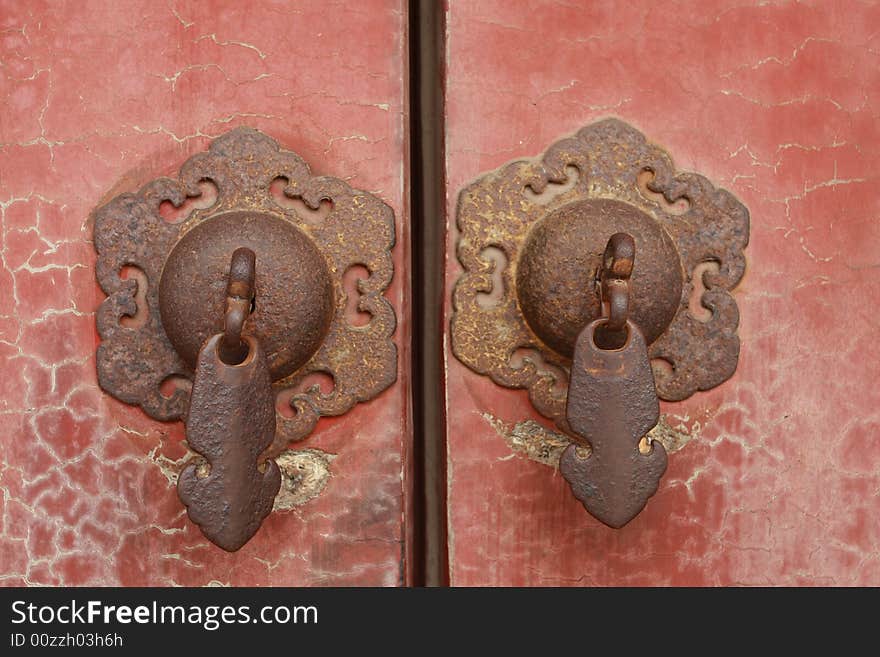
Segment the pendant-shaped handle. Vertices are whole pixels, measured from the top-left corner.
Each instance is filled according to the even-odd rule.
[[[252,301],[255,259],[252,251],[239,248],[233,255],[229,278],[224,332],[208,338],[198,354],[186,427],[188,445],[207,460],[207,464],[189,464],[181,473],[178,480],[178,493],[191,519],[213,543],[228,551],[236,551],[253,536],[272,509],[281,481],[279,468],[271,458],[260,461],[260,456],[273,442],[276,426],[276,414],[269,367],[258,339],[240,335]]]
[[[667,467],[667,455],[661,443],[653,442],[648,453],[641,453],[639,442],[659,421],[659,404],[643,334],[631,320],[626,323],[627,337],[619,349],[605,349],[596,344],[596,333],[607,320],[601,319],[593,322],[584,329],[577,340],[568,393],[566,414],[571,430],[590,443],[592,451],[585,459],[580,456],[578,446],[572,444],[563,452],[560,462],[560,470],[570,485],[574,494],[594,517],[614,528],[622,527],[643,509],[649,497],[656,492],[659,481]]]
[[[592,322],[581,331],[576,342],[570,377],[566,409],[569,426],[576,435],[590,443],[592,452],[583,458],[578,446],[570,445],[560,459],[560,469],[575,495],[592,515],[611,527],[618,528],[626,524],[644,508],[648,498],[656,492],[659,481],[667,466],[667,457],[663,445],[649,445],[646,454],[639,449],[642,439],[659,421],[659,404],[644,335],[635,322],[629,319],[630,280],[635,260],[635,245],[632,235],[622,232],[612,235],[607,244],[598,278],[598,285],[605,316]]]

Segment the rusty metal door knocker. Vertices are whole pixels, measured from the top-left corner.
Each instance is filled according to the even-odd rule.
[[[734,373],[739,355],[738,309],[730,292],[744,275],[749,226],[748,210],[729,193],[697,174],[676,172],[669,155],[619,119],[609,119],[589,125],[575,135],[554,143],[538,161],[516,161],[482,177],[461,192],[457,212],[457,256],[464,270],[453,291],[452,344],[456,357],[471,369],[506,387],[527,388],[535,410],[556,423],[570,443],[559,456],[559,469],[586,510],[610,527],[621,528],[639,513],[656,490],[668,463],[664,445],[648,436],[660,419],[659,398],[675,402],[723,383]]]
[[[195,453],[179,474],[177,491],[191,518],[211,541],[228,551],[237,550],[253,536],[272,509],[282,478],[274,459],[291,444],[308,437],[321,415],[342,415],[359,402],[371,399],[396,381],[395,313],[383,294],[393,275],[394,213],[381,200],[336,178],[312,176],[305,161],[256,130],[240,127],[216,139],[207,150],[185,162],[177,179],[159,178],[137,192],[118,195],[93,213],[98,280],[107,295],[96,314],[101,343],[96,354],[100,387],[124,402],[140,405],[149,416],[164,421],[186,418],[186,442]],[[355,325],[345,316],[348,299],[342,278],[353,267],[365,268],[369,276],[358,281],[358,311],[369,314],[369,321]],[[330,392],[305,384],[315,372],[333,378]],[[291,418],[277,413],[276,401],[283,396],[294,412]],[[120,272],[130,266],[140,270],[141,278],[124,278]],[[176,382],[171,393],[164,392],[167,383]],[[140,315],[140,322],[124,321]]]

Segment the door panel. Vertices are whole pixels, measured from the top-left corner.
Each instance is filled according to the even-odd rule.
[[[0,111],[0,183],[3,215],[2,286],[8,297],[0,319],[2,434],[0,481],[0,579],[4,584],[181,585],[401,585],[410,568],[408,356],[409,351],[407,174],[405,2],[374,0],[353,5],[315,0],[293,3],[161,3],[120,0],[100,3],[2,3],[3,107]],[[210,544],[188,519],[175,491],[177,473],[187,457],[182,423],[161,423],[101,392],[95,380],[95,312],[103,296],[95,281],[90,212],[102,202],[162,175],[174,175],[183,161],[238,124],[257,127],[303,157],[316,173],[337,176],[384,199],[394,210],[397,234],[394,279],[386,295],[397,311],[398,380],[389,390],[338,418],[324,418],[292,458],[290,487],[255,537],[237,553],[229,554]]]
[[[534,411],[524,391],[504,389],[462,366],[447,346],[448,546],[452,585],[843,585],[880,583],[880,500],[876,493],[880,484],[880,392],[872,383],[880,374],[880,362],[873,353],[880,333],[875,307],[880,298],[880,203],[877,199],[880,85],[880,6],[853,2],[796,3],[672,2],[509,3],[450,0],[447,13],[446,159],[448,191],[447,327],[451,309],[450,292],[462,269],[455,257],[457,193],[474,178],[509,161],[537,156],[553,142],[600,118],[616,115],[668,150],[679,170],[699,172],[737,196],[751,211],[747,274],[734,293],[741,312],[741,352],[736,375],[721,386],[678,403],[661,403],[666,430],[676,447],[658,491],[641,514],[621,530],[610,529],[588,515],[559,474],[549,446],[560,439],[551,424]]]

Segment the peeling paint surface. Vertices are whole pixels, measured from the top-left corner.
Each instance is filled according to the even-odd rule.
[[[534,420],[524,420],[511,425],[500,420],[487,413],[481,413],[482,417],[489,423],[498,435],[505,440],[512,451],[536,462],[558,468],[561,454],[571,442],[566,434],[547,428]],[[669,423],[674,419],[662,414],[657,425],[647,434],[650,441],[656,440],[662,444],[668,453],[677,451],[699,435],[701,426],[698,421],[689,425],[685,423],[686,418],[679,418],[676,426]],[[501,460],[512,458],[507,456]]]
[[[298,450],[287,450],[275,458],[281,472],[282,478],[281,489],[275,499],[273,511],[289,509],[304,504],[320,495],[325,488],[331,475],[330,464],[337,456],[313,449],[300,449]]]
[[[880,168],[880,7],[877,3],[707,0],[703,2],[573,2],[540,0],[523,3],[449,1],[447,19],[447,212],[452,222],[458,191],[481,174],[511,160],[534,156],[555,140],[605,116],[618,116],[670,151],[679,170],[699,171],[734,194],[750,209],[752,224],[746,277],[734,293],[740,307],[742,349],[737,373],[726,384],[680,403],[661,405],[668,429],[654,430],[658,439],[679,444],[658,491],[641,514],[622,530],[611,530],[589,516],[571,494],[563,478],[543,464],[513,456],[508,443],[540,420],[523,392],[504,389],[475,374],[447,353],[449,555],[453,585],[880,585],[880,387],[880,361],[875,354],[880,335],[880,198],[876,193]],[[447,290],[461,271],[454,255],[455,231],[450,223]]]
[[[0,585],[400,585],[406,574],[408,414],[408,319],[400,309],[407,294],[408,220],[404,203],[406,179],[405,3],[391,0],[368,0],[357,5],[319,0],[288,3],[102,1],[85,4],[0,1],[0,209],[2,216],[0,283],[8,297],[0,315]],[[175,491],[176,476],[186,457],[182,423],[160,423],[100,392],[96,381],[94,312],[103,297],[96,284],[89,212],[103,201],[162,175],[173,174],[190,155],[205,150],[210,140],[239,124],[258,128],[307,159],[315,173],[334,175],[379,196],[394,208],[397,228],[396,275],[386,295],[398,311],[397,341],[401,366],[396,386],[342,417],[322,419],[293,461],[322,453],[334,454],[332,476],[301,483],[242,550],[230,555],[211,545],[187,519]]]

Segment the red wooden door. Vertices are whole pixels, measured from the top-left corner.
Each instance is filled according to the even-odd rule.
[[[118,0],[88,3],[2,2],[2,108],[0,112],[0,199],[3,231],[0,282],[8,300],[0,314],[2,436],[0,440],[0,579],[5,585],[401,585],[410,573],[409,542],[408,305],[408,256],[405,2],[381,0],[357,3],[299,2],[156,2]],[[397,312],[398,377],[395,386],[337,419],[321,419],[315,432],[291,455],[277,508],[251,542],[232,555],[212,546],[188,520],[174,490],[177,473],[187,456],[182,423],[161,423],[103,393],[97,386],[95,312],[104,295],[96,285],[90,211],[116,193],[134,190],[160,175],[173,175],[188,156],[205,150],[211,139],[241,124],[258,128],[303,157],[316,173],[339,177],[382,198],[394,209],[397,232],[394,279],[386,294]]]
[[[416,581],[410,392],[410,249],[406,3],[376,0],[365,3],[152,3],[127,0],[84,4],[0,3],[2,106],[0,113],[1,282],[9,300],[0,314],[0,408],[6,429],[0,437],[0,580],[3,584],[188,585],[399,585]],[[715,389],[661,407],[671,463],[658,492],[624,529],[611,530],[587,515],[555,468],[563,436],[532,408],[525,392],[502,388],[469,370],[446,348],[446,527],[450,582],[457,585],[879,584],[880,451],[876,444],[880,395],[870,384],[880,372],[872,347],[880,334],[872,305],[880,298],[878,204],[871,192],[877,169],[878,7],[854,2],[775,4],[719,2],[449,2],[446,7],[446,176],[448,228],[445,313],[448,327],[451,290],[463,270],[455,257],[457,193],[475,178],[512,160],[536,156],[557,140],[602,117],[618,116],[670,151],[678,170],[698,171],[739,197],[752,214],[747,274],[734,293],[741,312],[739,366],[733,378]],[[175,170],[214,138],[239,125],[255,126],[305,158],[316,173],[337,176],[384,199],[396,213],[395,275],[386,295],[397,313],[398,378],[385,393],[337,418],[323,418],[309,439],[293,447],[276,511],[242,550],[230,555],[210,544],[187,518],[174,486],[187,454],[182,423],[160,423],[101,392],[95,374],[95,311],[104,296],[96,284],[90,212],[103,201]],[[430,397],[417,393],[423,422]]]
[[[466,368],[447,350],[448,544],[450,580],[455,585],[847,585],[880,583],[880,496],[880,442],[877,342],[880,332],[874,308],[880,299],[880,203],[877,199],[880,5],[854,2],[779,3],[703,2],[476,2],[449,0],[446,31],[446,153],[448,232],[447,293],[463,271],[455,256],[457,194],[469,181],[512,160],[537,156],[556,140],[609,115],[628,121],[670,152],[679,170],[699,172],[737,196],[752,214],[747,273],[734,294],[741,312],[741,352],[735,376],[719,387],[661,407],[670,445],[669,468],[645,510],[621,530],[610,529],[586,514],[556,469],[553,449],[566,441],[532,407],[525,392],[502,388]]]

